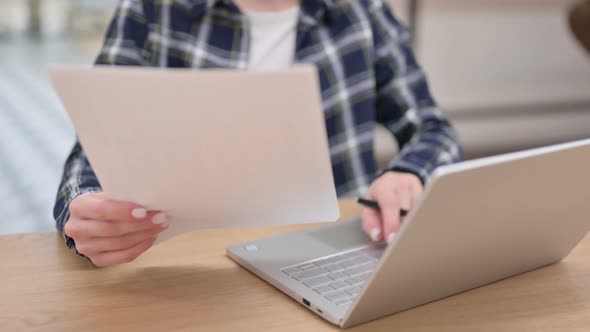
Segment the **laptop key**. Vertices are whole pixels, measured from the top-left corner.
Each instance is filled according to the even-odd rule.
[[[365,282],[365,280],[359,277],[351,277],[344,280],[351,285],[355,285],[364,284]]]
[[[358,276],[359,279],[360,277],[363,281],[367,281],[371,276],[373,272],[368,272],[370,273],[365,273]]]
[[[337,281],[329,284],[331,287],[337,290],[338,290],[349,287],[351,286],[347,283],[343,281]]]
[[[339,306],[348,305],[352,303],[352,299],[348,298],[343,298],[345,299],[342,299],[334,301],[335,304]]]
[[[376,259],[380,259],[384,253],[384,250],[379,248],[372,248],[366,252],[366,254]]]
[[[282,271],[287,274],[290,275],[303,271],[298,267],[291,267],[289,268],[283,269]]]
[[[357,265],[359,264],[351,259],[350,260],[346,260],[342,262],[339,263],[340,265],[345,267],[346,268],[352,267]]]
[[[308,270],[316,268],[316,265],[313,263],[309,263],[302,265],[298,266],[299,269],[300,267],[300,269],[305,271]]]
[[[358,287],[354,287],[346,289],[344,291],[352,296],[359,294],[362,290],[362,288],[357,286]]]
[[[341,272],[334,272],[329,274],[328,273],[328,277],[335,281],[338,280],[344,279],[348,277],[349,276]]]
[[[321,295],[325,294],[326,293],[334,291],[334,288],[333,288],[328,285],[324,285],[317,287],[313,289],[316,292]]]
[[[344,259],[339,255],[335,255],[337,256],[333,256],[326,259],[326,261],[330,263],[331,264],[337,263],[338,262]]]
[[[330,293],[325,295],[325,296],[328,300],[333,301],[338,300],[344,298],[349,298],[349,294],[346,293],[341,291],[337,291]]]
[[[379,262],[379,260],[373,259],[370,260],[366,262],[368,263],[365,264],[367,264],[374,267],[378,266]]]
[[[375,265],[369,263],[358,267],[359,270],[363,272],[370,272],[374,271],[375,267]]]
[[[303,283],[305,285],[308,287],[312,288],[320,285],[325,284],[329,282],[332,282],[332,280],[326,276],[318,276],[320,277],[316,277],[304,280]]]
[[[362,273],[367,271],[364,271],[357,267],[351,267],[353,268],[349,268],[343,271],[342,272],[350,276],[354,276]]]
[[[322,259],[314,262],[314,264],[322,268],[326,266],[334,263],[334,261],[329,258],[327,259]]]
[[[346,253],[341,255],[341,257],[345,259],[349,259],[357,256],[363,254],[358,250],[356,251],[354,251]]]
[[[333,264],[323,267],[330,272],[335,272],[343,270],[344,268],[346,268],[339,264]]]
[[[293,278],[300,281],[306,279],[322,275],[329,273],[330,272],[326,270],[321,268],[317,268],[313,269],[297,273],[291,275]]]
[[[359,265],[364,264],[370,262],[375,259],[362,255],[364,256],[357,256],[351,259],[351,261],[355,263],[355,265]]]
[[[342,255],[340,255],[332,257],[333,263],[336,264],[348,259],[348,258]]]
[[[364,250],[357,250],[351,253],[351,254],[353,257],[362,256],[364,255],[364,251],[366,250],[362,249]]]

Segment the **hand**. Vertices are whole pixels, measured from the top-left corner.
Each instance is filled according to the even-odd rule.
[[[69,206],[70,218],[66,223],[64,230],[65,234],[74,239],[78,252],[86,256],[97,266],[107,266],[131,262],[151,247],[154,243],[158,235],[168,227],[169,223],[166,214],[159,212],[148,212],[145,208],[133,203],[111,200],[102,193],[92,193],[79,196],[72,201]]]
[[[423,185],[418,177],[409,173],[394,172],[392,171],[384,174],[375,180],[370,189],[366,198],[377,201],[380,207],[380,211],[370,208],[364,208],[362,212],[363,230],[370,236],[373,241],[380,241],[386,238],[389,243],[398,230],[402,219],[400,216],[400,209],[412,210],[423,192]]]

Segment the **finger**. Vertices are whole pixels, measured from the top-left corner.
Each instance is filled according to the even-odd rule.
[[[410,196],[410,199],[411,207],[407,209],[409,211],[414,210],[418,204],[423,194],[423,187],[421,183],[416,181],[409,185]]]
[[[383,232],[381,214],[377,210],[370,208],[364,208],[362,211],[362,219],[363,229],[367,235],[371,238],[372,241],[377,242],[383,240]]]
[[[71,215],[77,217],[84,219],[103,220],[117,221],[145,219],[148,213],[148,211],[143,207],[135,203],[118,201],[109,198],[105,195],[101,193],[99,194],[90,194],[79,196],[71,202],[69,207]]]
[[[380,206],[380,210],[383,222],[384,237],[388,242],[392,240],[399,228],[400,222],[400,204],[397,194],[392,190],[383,190],[375,194],[376,199]]]
[[[424,190],[422,184],[419,182],[412,186],[412,208],[416,207],[422,196]]]
[[[158,224],[155,223],[147,219],[135,221],[110,221],[73,219],[67,222],[64,228],[65,234],[76,240],[83,239],[87,239],[101,237],[117,237],[127,234],[151,230],[166,229],[169,225],[168,221]]]
[[[413,207],[413,200],[414,202],[413,191],[409,188],[405,189],[401,189],[397,191],[397,196],[399,201],[399,205],[401,209],[408,211],[410,211]]]
[[[130,248],[122,250],[105,252],[97,254],[92,257],[89,257],[94,264],[101,267],[115,265],[119,264],[128,263],[134,260],[146,251],[153,245],[156,240],[155,238],[151,238],[137,244]]]
[[[151,229],[145,231],[127,234],[123,236],[117,237],[92,238],[79,241],[76,245],[77,250],[82,254],[90,257],[91,256],[99,253],[111,251],[116,251],[128,249],[146,240],[152,239],[160,234],[165,229]]]

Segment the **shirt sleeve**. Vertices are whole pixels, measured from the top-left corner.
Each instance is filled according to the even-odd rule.
[[[431,95],[425,75],[417,63],[410,45],[411,38],[408,31],[394,16],[383,0],[373,0],[369,9],[371,17],[373,34],[375,65],[375,76],[377,88],[376,113],[377,122],[384,125],[395,137],[400,147],[400,152],[384,171],[394,170],[416,174],[425,184],[437,167],[462,160],[462,151],[455,131]]]
[[[111,65],[144,66],[149,65],[149,55],[145,46],[148,36],[149,27],[145,18],[142,0],[121,0],[118,5],[114,16],[108,28],[103,46],[96,60],[96,65]],[[74,146],[65,164],[62,179],[58,191],[54,211],[57,230],[62,233],[68,247],[78,255],[75,245],[74,240],[65,235],[64,230],[65,225],[70,216],[69,211],[69,204],[77,197],[86,193],[101,192],[101,186],[78,140]]]

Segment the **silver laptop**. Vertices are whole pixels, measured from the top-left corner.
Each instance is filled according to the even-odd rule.
[[[238,263],[330,322],[344,328],[360,324],[560,261],[583,239],[590,229],[588,210],[590,194],[590,140],[575,142],[456,164],[437,170],[416,209],[407,216],[400,230],[391,244],[372,243],[362,231],[360,220],[337,223],[228,247],[228,255]]]

